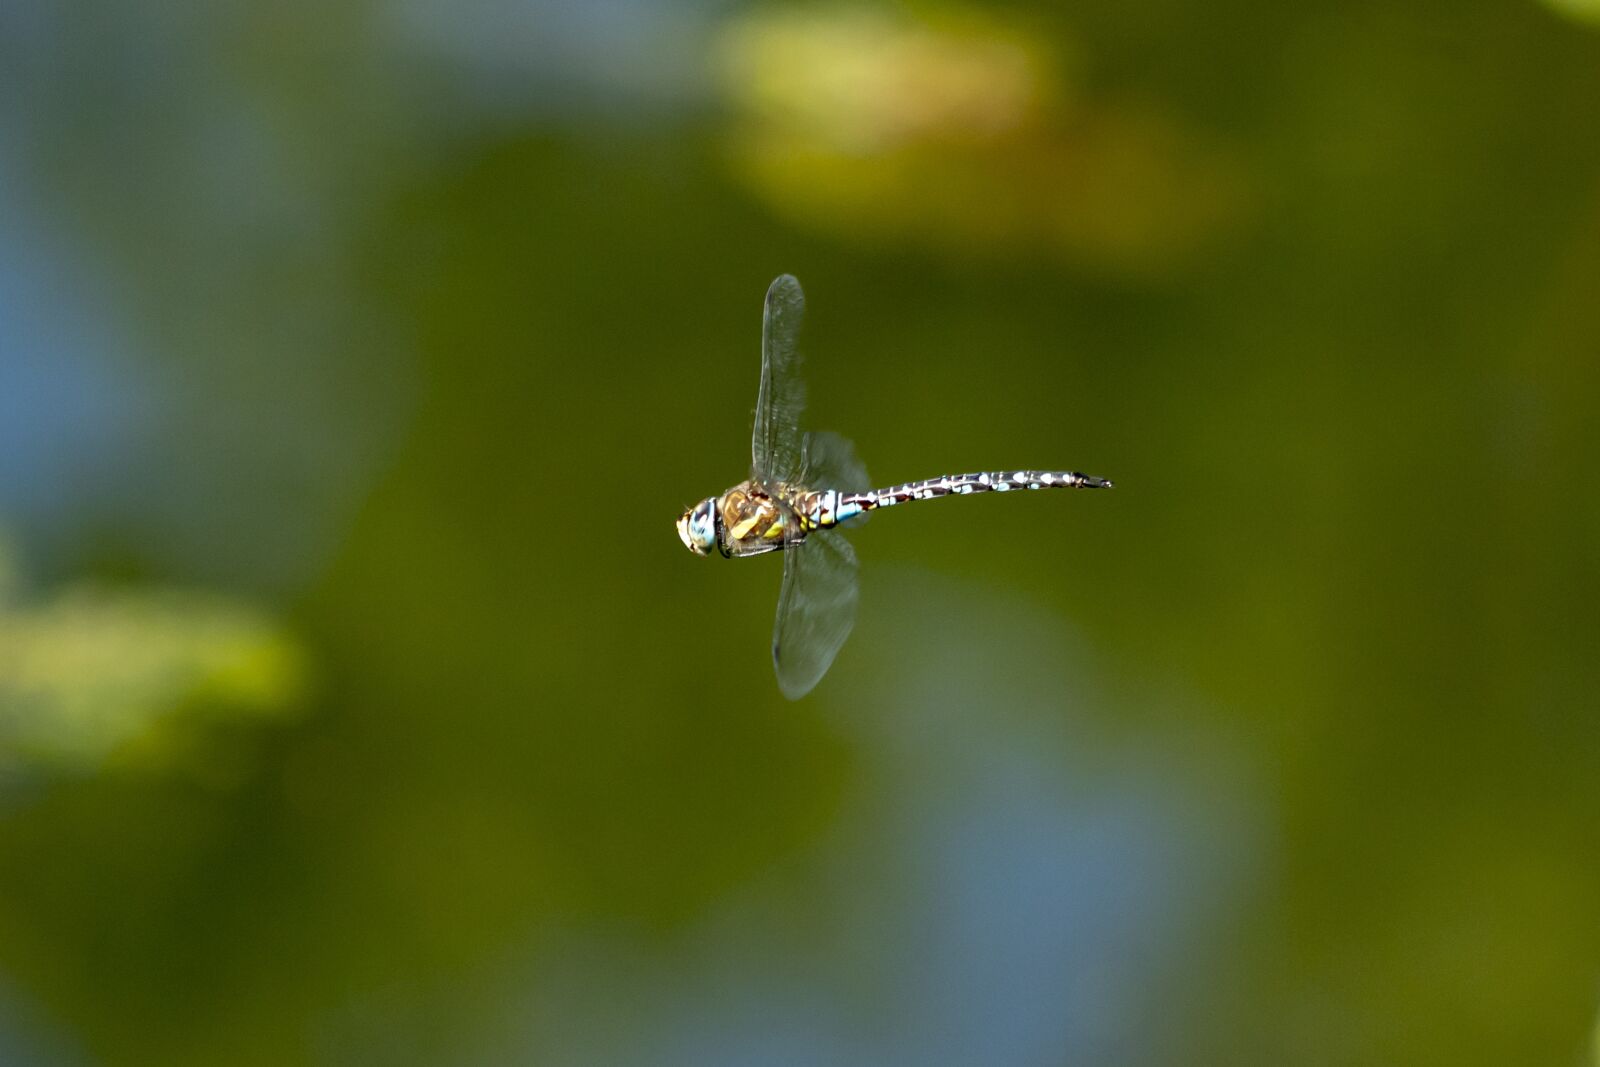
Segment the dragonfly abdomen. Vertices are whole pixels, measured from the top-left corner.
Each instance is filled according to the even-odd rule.
[[[1114,483],[1101,478],[1070,471],[1048,471],[1019,470],[950,475],[857,493],[839,493],[831,524],[843,522],[861,513],[912,501],[952,495],[1052,488],[1112,488]]]

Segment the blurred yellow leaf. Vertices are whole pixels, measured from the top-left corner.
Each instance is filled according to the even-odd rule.
[[[1552,10],[1576,20],[1594,25],[1600,25],[1600,0],[1544,0],[1545,4]]]
[[[273,718],[292,709],[304,683],[304,656],[295,641],[254,609],[216,594],[173,590],[113,590],[77,586],[34,606],[0,605],[0,768],[92,769],[106,762],[165,767],[189,753],[196,727],[205,718]]]
[[[1118,104],[1081,98],[1065,56],[1074,50],[993,18],[949,4],[896,8],[862,3],[817,7],[758,9],[729,24],[722,41],[724,82],[737,119],[729,138],[732,166],[748,186],[791,219],[848,240],[887,242],[910,240],[973,256],[1039,248],[1116,270],[1161,268],[1178,258],[1233,216],[1239,182],[1220,156],[1151,105]]]

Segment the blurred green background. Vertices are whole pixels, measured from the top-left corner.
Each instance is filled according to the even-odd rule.
[[[65,3],[0,5],[0,1062],[7,1064],[1184,1064],[1586,1064],[1600,1062],[1600,433],[1600,6],[1591,0],[1412,3],[740,4],[705,0]],[[851,435],[880,484],[967,470],[1063,466],[1116,478],[1115,494],[1026,494],[896,510],[861,530],[862,616],[830,676],[798,705],[779,697],[767,652],[779,564],[692,559],[671,530],[679,509],[745,476],[764,287],[784,270],[807,285],[811,425]]]

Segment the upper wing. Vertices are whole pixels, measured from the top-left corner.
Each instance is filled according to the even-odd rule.
[[[805,434],[804,472],[801,484],[810,489],[836,489],[851,492],[861,492],[871,488],[870,478],[864,465],[857,456],[853,444],[847,439],[830,431]]]
[[[850,544],[840,534],[825,529],[809,533],[804,543],[784,551],[785,565],[773,640],[774,663],[780,689],[788,699],[798,699],[810,691],[828,670],[835,656],[853,628],[858,594],[856,557]]]
[[[800,375],[801,360],[797,341],[804,310],[804,295],[798,282],[792,275],[779,275],[767,292],[764,311],[761,380],[754,420],[752,447],[752,477],[767,483],[796,483],[802,471],[802,444],[799,422],[804,405],[804,385]]]

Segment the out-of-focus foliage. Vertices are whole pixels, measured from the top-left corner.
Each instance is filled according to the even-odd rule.
[[[800,224],[885,245],[911,241],[953,254],[985,258],[1023,251],[1060,255],[1103,269],[1143,271],[1167,266],[1240,215],[1241,173],[1217,148],[1148,101],[1122,100],[1086,88],[1077,42],[1059,39],[1051,44],[1022,22],[947,3],[909,5],[835,3],[819,5],[757,7],[729,26],[721,43],[725,88],[739,122],[729,148],[738,173],[759,194]]]
[[[1543,0],[1549,7],[1558,12],[1571,17],[1579,21],[1600,25],[1600,3],[1595,0]]]
[[[213,719],[276,719],[298,706],[304,683],[303,653],[287,634],[247,607],[215,594],[153,589],[69,588],[36,603],[17,602],[0,582],[0,777],[12,778],[33,770],[90,771],[112,764],[167,772],[181,766],[205,774],[204,732]],[[0,544],[0,577],[9,573],[13,563]]]
[[[1591,1054],[1600,948],[1600,553],[1594,396],[1600,395],[1600,33],[1537,3],[967,5],[461,2],[122,5],[66,0],[0,7],[0,508],[20,542],[0,610],[7,712],[25,699],[0,798],[0,1063],[223,1064],[1170,1064],[1574,1064]],[[779,560],[694,560],[671,531],[679,508],[745,475],[763,288],[781,270],[805,282],[812,426],[846,433],[885,483],[959,470],[1061,464],[1115,477],[1116,492],[1015,494],[898,508],[853,535],[864,566],[860,622],[829,677],[798,705],[777,694],[768,651]]]

